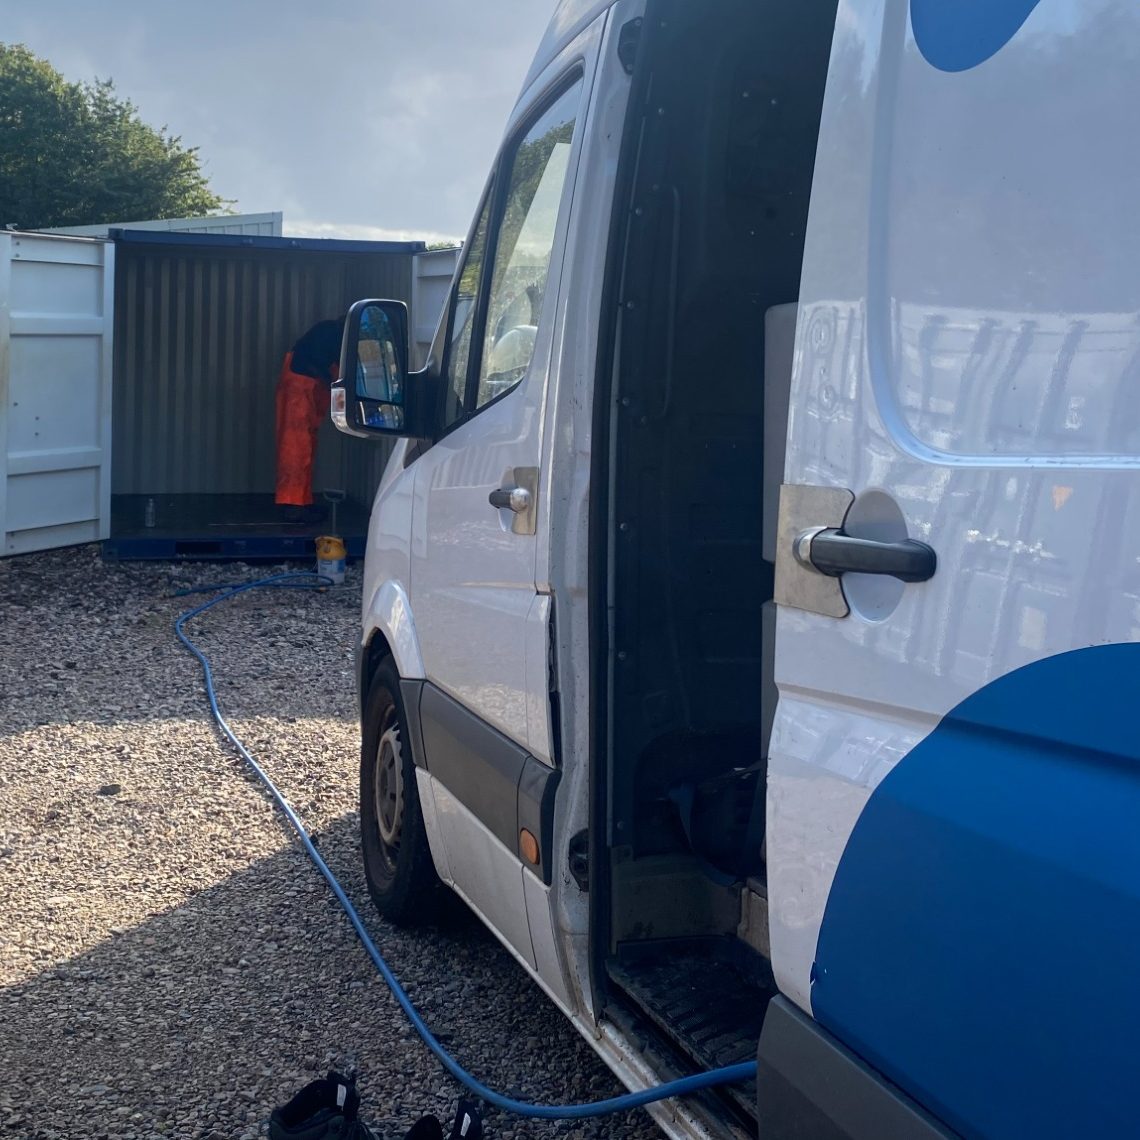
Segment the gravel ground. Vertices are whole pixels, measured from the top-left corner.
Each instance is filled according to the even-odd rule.
[[[0,1135],[25,1138],[164,1137],[242,1140],[262,1135],[270,1109],[330,1065],[357,1071],[365,1117],[396,1138],[424,1111],[450,1119],[459,1092],[411,1032],[323,883],[271,806],[210,725],[197,666],[174,640],[170,622],[188,603],[168,596],[180,586],[261,576],[265,568],[103,563],[93,547],[0,561],[0,966]],[[351,662],[358,617],[359,574],[351,569],[345,589],[327,594],[253,591],[196,623],[198,641],[214,659],[222,703],[234,726],[301,813],[428,1021],[465,1064],[497,1088],[536,1100],[592,1099],[621,1091],[595,1055],[492,937],[472,918],[416,934],[390,928],[374,916],[360,870],[356,811],[357,741]],[[659,1137],[644,1113],[585,1123],[533,1123],[491,1112],[488,1137]]]

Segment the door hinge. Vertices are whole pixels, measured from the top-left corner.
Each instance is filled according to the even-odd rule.
[[[635,67],[643,22],[641,18],[637,18],[624,24],[620,29],[618,45],[618,57],[626,74],[633,74]]]

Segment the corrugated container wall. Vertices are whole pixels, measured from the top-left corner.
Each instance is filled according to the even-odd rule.
[[[275,387],[284,354],[295,339],[317,320],[342,315],[354,300],[367,296],[412,300],[412,254],[120,244],[118,245],[116,274],[113,487],[115,494],[156,494],[272,492],[275,478]],[[319,443],[315,481],[316,491],[338,487],[362,504],[369,505],[390,449],[379,442],[347,438],[325,423]]]

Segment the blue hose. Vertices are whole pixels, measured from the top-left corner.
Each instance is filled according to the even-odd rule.
[[[296,812],[227,723],[220,709],[209,659],[185,634],[186,623],[224,601],[250,590],[287,583],[295,587],[321,589],[328,583],[316,574],[293,572],[236,585],[218,587],[225,592],[179,615],[173,626],[180,641],[193,654],[202,667],[211,714],[220,729],[268,791],[301,840],[305,850],[330,887],[345,912],[369,956],[419,1036],[451,1076],[484,1101],[514,1115],[543,1119],[578,1119],[604,1116],[716,1086],[743,1082],[756,1076],[757,1066],[752,1062],[741,1063],[674,1080],[648,1089],[595,1102],[569,1105],[537,1105],[502,1095],[477,1080],[450,1055],[431,1032],[374,943],[347,894],[315,846]]]

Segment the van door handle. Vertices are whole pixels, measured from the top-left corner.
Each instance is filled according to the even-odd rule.
[[[535,467],[514,467],[506,470],[501,477],[501,482],[509,485],[493,489],[488,496],[489,504],[498,511],[508,510],[514,515],[510,522],[511,533],[532,536],[536,534],[539,479],[539,469]]]
[[[891,576],[908,583],[928,581],[935,574],[937,563],[935,551],[927,544],[910,538],[893,543],[850,536],[835,528],[814,528],[804,532],[795,540],[794,551],[797,561],[833,578],[846,573],[859,573]]]
[[[517,486],[513,487],[493,490],[489,496],[489,504],[496,509],[506,509],[518,514],[524,514],[531,506],[531,493],[527,488]]]

